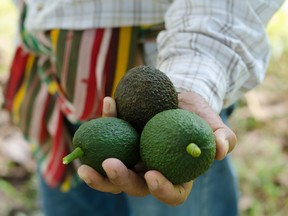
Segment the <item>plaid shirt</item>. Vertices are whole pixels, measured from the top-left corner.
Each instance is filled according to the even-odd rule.
[[[269,59],[269,43],[265,30],[265,26],[273,14],[282,4],[283,0],[266,1],[262,0],[248,0],[244,1],[234,0],[174,0],[93,0],[63,0],[59,1],[37,0],[27,0],[29,11],[25,22],[27,31],[38,31],[57,28],[66,29],[83,29],[99,27],[111,27],[145,25],[153,24],[165,21],[167,29],[159,34],[158,41],[158,68],[168,74],[178,91],[195,91],[204,97],[217,113],[224,107],[233,103],[246,92],[254,87],[263,80]]]

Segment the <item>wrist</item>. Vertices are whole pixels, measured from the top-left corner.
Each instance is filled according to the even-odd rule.
[[[215,112],[220,113],[223,106],[223,101],[226,93],[227,87],[227,80],[224,69],[216,62],[210,59],[196,56],[191,61],[191,59],[187,62],[179,57],[175,57],[172,62],[178,62],[173,64],[168,60],[161,63],[159,67],[160,70],[164,71],[174,84],[176,91],[181,93],[188,92],[192,92],[196,93],[202,97],[210,106]]]

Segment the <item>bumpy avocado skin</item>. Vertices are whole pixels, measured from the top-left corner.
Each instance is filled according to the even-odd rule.
[[[73,140],[73,144],[75,148],[79,147],[83,150],[84,154],[80,159],[83,164],[86,164],[92,167],[96,170],[103,175],[107,175],[106,174],[102,166],[103,161],[108,158],[117,158],[123,162],[128,168],[132,168],[140,159],[139,152],[139,134],[129,123],[117,118],[111,117],[104,117],[91,120],[82,124],[79,128],[74,135]]]
[[[153,116],[162,111],[170,109],[174,109],[178,108],[178,95],[173,84],[166,74],[159,70],[148,66],[138,66],[130,69],[120,81],[117,86],[114,96],[116,103],[118,117],[125,120],[132,124],[137,131],[141,132],[145,125]]]
[[[149,170],[158,170],[168,179],[175,184],[181,184],[194,179],[206,172],[212,164],[215,158],[216,150],[216,144],[213,132],[209,125],[201,118],[192,112],[180,109],[175,109],[173,110],[168,110],[160,113],[155,116],[147,123],[142,132],[140,140],[140,155],[143,162]],[[187,153],[186,148],[189,143],[195,143],[201,150],[201,155],[198,157],[194,157]]]

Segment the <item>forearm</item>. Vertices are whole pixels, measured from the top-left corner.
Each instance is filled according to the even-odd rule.
[[[159,49],[158,68],[166,73],[171,79],[178,91],[193,91],[199,93],[212,107],[218,113],[223,106],[227,106],[234,102],[246,92],[254,87],[263,80],[269,60],[269,44],[265,29],[265,25],[282,1],[275,1],[269,5],[260,1],[235,1],[231,0],[227,1],[215,0],[200,1],[192,0],[176,0],[171,6],[167,13],[165,18],[166,30],[160,33],[157,40]]]

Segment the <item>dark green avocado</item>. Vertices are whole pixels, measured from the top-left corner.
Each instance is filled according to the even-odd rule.
[[[178,95],[175,89],[173,84],[166,74],[159,70],[148,66],[138,66],[129,70],[123,77],[120,81],[116,88],[114,96],[116,103],[118,117],[132,124],[135,129],[139,132],[141,132],[146,123],[156,114],[165,110],[174,109],[178,108]]]
[[[110,158],[116,158],[122,161],[128,168],[132,168],[140,159],[139,152],[139,135],[137,131],[131,126],[131,124],[121,119],[113,117],[102,117],[95,119],[91,120],[82,124],[75,133],[73,139],[73,143],[75,150],[67,156],[63,158],[63,163],[66,164],[70,163],[73,159],[79,158],[82,163],[90,166],[103,175],[107,175],[102,167],[102,163],[105,159]]]
[[[176,109],[172,110],[167,110],[157,114],[147,123],[142,132],[140,140],[140,156],[144,164],[148,170],[157,170],[161,173],[174,184],[181,184],[193,180],[207,171],[215,160],[216,148],[215,136],[210,126],[204,120],[194,113],[183,109]]]

